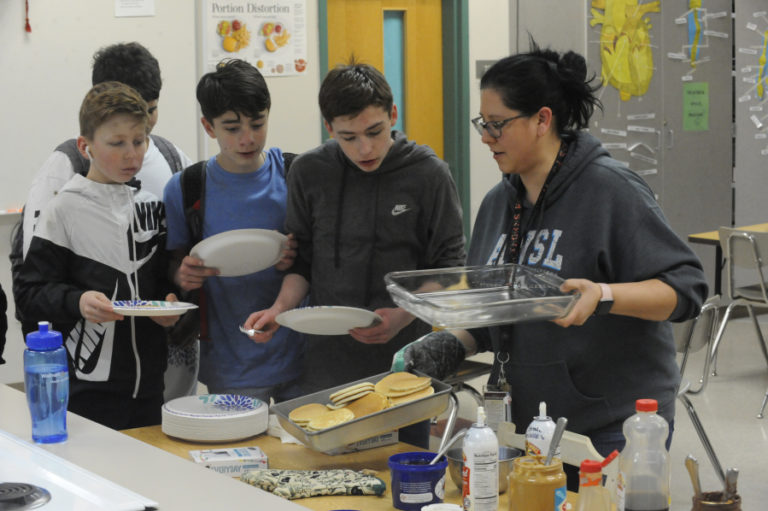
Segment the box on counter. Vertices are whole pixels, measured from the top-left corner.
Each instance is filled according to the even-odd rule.
[[[398,430],[382,434],[350,444],[343,446],[324,452],[326,454],[333,455],[350,453],[389,445],[398,443]]]
[[[189,453],[195,463],[201,464],[206,467],[228,476],[238,478],[241,474],[251,470],[268,468],[268,457],[258,446],[250,446],[249,447],[229,448],[198,450],[189,451]]]

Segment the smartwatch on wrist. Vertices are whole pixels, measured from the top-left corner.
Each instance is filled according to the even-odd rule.
[[[597,283],[601,287],[602,293],[602,297],[598,303],[593,315],[608,315],[614,303],[612,292],[608,284],[602,283]]]

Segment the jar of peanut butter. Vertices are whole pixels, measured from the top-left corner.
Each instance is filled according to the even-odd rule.
[[[550,465],[544,465],[544,456],[524,456],[515,458],[512,471],[508,476],[508,489],[509,511],[552,511],[556,509],[561,509],[567,498],[566,478],[561,459],[552,458]]]

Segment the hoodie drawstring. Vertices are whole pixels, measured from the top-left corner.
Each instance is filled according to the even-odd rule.
[[[132,300],[140,300],[139,286],[138,261],[134,229],[138,230],[138,223],[135,212],[135,204],[133,191],[130,187],[125,187],[129,195],[130,209],[130,217],[128,233],[131,241],[131,250],[132,254],[129,254],[129,262],[132,267],[132,274],[128,276],[128,283],[131,288]],[[136,377],[132,398],[136,399],[139,391],[141,376],[141,364],[136,339],[135,317],[131,315],[130,319],[131,329],[131,342],[135,359]]]

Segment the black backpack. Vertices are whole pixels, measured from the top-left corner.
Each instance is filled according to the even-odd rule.
[[[202,240],[202,230],[205,207],[205,181],[207,161],[200,161],[183,170],[180,179],[182,194],[182,203],[186,221],[190,234],[190,242],[192,246]],[[182,292],[183,300],[198,304],[199,308],[182,315],[180,319],[169,332],[169,343],[173,345],[184,346],[199,338],[203,340],[209,340],[206,307],[206,297],[202,287],[193,291]],[[296,154],[292,153],[283,153],[284,171],[285,178]]]
[[[23,263],[23,221],[25,212],[23,208],[20,218],[13,228],[11,234],[11,249],[9,255],[11,263],[12,280],[14,283]],[[75,173],[86,176],[90,165],[89,160],[83,156],[78,149],[76,139],[72,138],[62,143],[54,150],[64,153],[69,159]],[[169,165],[173,174],[183,170],[181,158],[174,145],[168,140],[157,135],[149,135]],[[37,330],[37,325],[31,322],[25,322],[18,309],[16,309],[16,317],[22,324],[22,330],[24,334]]]

